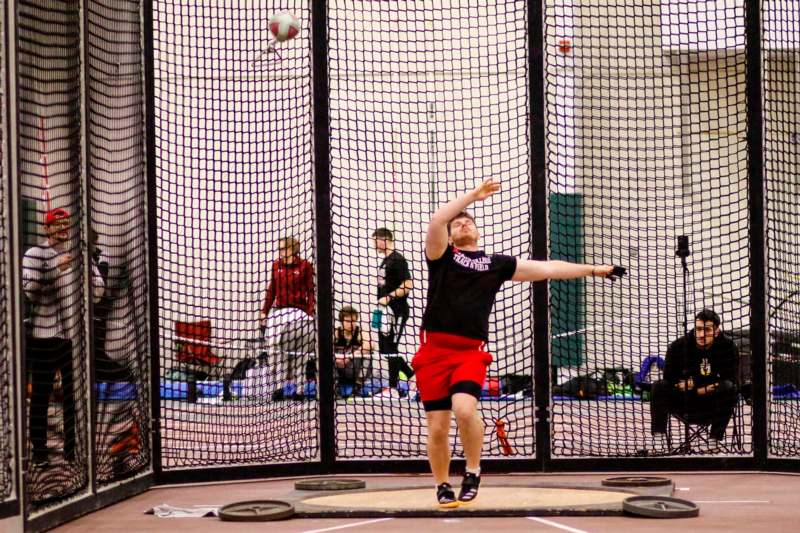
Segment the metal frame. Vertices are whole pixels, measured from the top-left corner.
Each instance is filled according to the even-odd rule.
[[[27,504],[23,506],[22,512],[26,531],[43,529],[35,524],[42,522],[49,523],[56,520],[60,523],[85,513],[87,508],[91,508],[95,500],[93,468],[93,417],[92,386],[88,372],[82,385],[85,394],[89,394],[86,397],[87,420],[90,426],[86,428],[87,449],[86,456],[88,469],[86,473],[87,484],[52,506],[40,509],[32,510]],[[81,121],[79,142],[82,161],[80,163],[78,179],[81,185],[85,185],[85,108],[84,69],[80,67],[79,80],[80,78],[79,111]],[[78,56],[82,63],[84,60],[83,40],[84,20],[82,9],[85,0],[78,0],[79,41]],[[84,244],[88,209],[85,204],[87,191],[84,186],[83,195],[79,198],[84,207],[81,212],[81,239]],[[91,310],[87,307],[86,270],[84,270],[83,280],[84,284],[83,291],[84,321]],[[73,379],[76,407],[76,417],[79,410],[77,392],[82,389],[76,384],[79,374],[74,374]],[[21,246],[18,252],[18,265],[22,264],[23,251]],[[26,228],[21,223],[18,235],[21,239]],[[91,335],[87,336],[83,349],[88,350]],[[76,426],[75,431],[76,439],[79,439],[82,429]],[[88,251],[83,249],[82,261],[87,262]],[[20,383],[25,383],[25,376],[22,374]],[[19,84],[19,75],[15,81],[18,90]],[[19,125],[20,115],[17,109],[17,120]],[[91,364],[85,366],[91,373]],[[88,330],[84,324],[84,336]],[[25,450],[23,442],[21,450]],[[19,151],[14,153],[19,157]],[[78,450],[76,444],[76,455]]]
[[[768,325],[767,312],[766,274],[767,270],[766,254],[765,197],[763,131],[762,66],[760,0],[745,0],[746,59],[746,90],[748,117],[747,133],[750,222],[750,332],[753,396],[753,423],[752,432],[756,467],[763,468],[768,458],[768,418],[767,357],[769,353],[767,331]]]
[[[2,200],[8,208],[3,222],[6,226],[9,242],[4,252],[8,267],[7,271],[9,287],[20,286],[20,272],[14,261],[19,245],[16,229],[19,212],[17,205],[19,195],[16,181],[17,165],[15,154],[17,142],[16,101],[16,84],[11,81],[16,79],[16,61],[9,60],[16,57],[16,35],[15,12],[16,0],[10,0],[4,3],[5,8],[0,15],[3,19],[2,66],[2,90],[4,102],[2,115],[4,150],[2,165],[7,172],[3,177],[4,187],[9,192]],[[0,519],[20,515],[22,502],[20,450],[23,449],[21,404],[21,363],[16,355],[21,353],[19,342],[21,331],[20,316],[20,300],[17,291],[9,290],[7,303],[9,346],[9,372],[10,390],[8,391],[9,421],[13,428],[10,434],[9,444],[12,452],[11,466],[12,480],[12,491],[9,499],[0,503]]]
[[[91,151],[89,143],[89,102],[86,66],[90,58],[86,43],[89,22],[87,4],[92,0],[79,0],[80,16],[80,33],[79,46],[82,65],[80,70],[81,116],[81,134],[82,144],[81,179],[83,190],[82,230],[84,270],[83,274],[84,296],[83,300],[84,310],[84,328],[86,357],[84,359],[87,370],[87,381],[85,385],[88,402],[87,454],[89,485],[90,494],[96,494],[97,490],[96,472],[97,468],[97,459],[95,447],[97,436],[96,428],[97,422],[97,396],[94,385],[95,381],[95,368],[94,359],[95,341],[93,332],[94,308],[92,284],[93,280],[89,231],[91,220],[91,195],[90,182],[91,178],[89,160]]]
[[[544,51],[541,45],[544,41],[544,0],[529,0],[528,5],[529,52],[528,61],[530,116],[531,168],[531,210],[533,219],[532,228],[532,259],[546,260],[549,256],[546,154],[546,122],[544,78]],[[539,470],[544,470],[551,455],[550,380],[550,336],[549,281],[534,283],[533,294],[534,375],[535,426],[535,451]]]
[[[765,180],[763,164],[763,113],[760,0],[746,0],[747,71],[749,212],[750,234],[750,328],[753,370],[752,455],[729,457],[553,457],[551,441],[551,402],[549,286],[544,282],[533,285],[534,383],[534,419],[536,456],[523,459],[486,459],[482,465],[485,472],[498,473],[657,471],[707,471],[744,470],[800,472],[800,458],[769,458],[768,451],[767,325],[765,215]],[[309,462],[167,470],[162,469],[160,422],[161,417],[157,205],[153,23],[153,0],[141,0],[145,102],[144,126],[146,150],[149,329],[152,470],[98,492],[94,473],[94,431],[90,428],[90,489],[54,508],[37,514],[25,522],[29,529],[44,529],[144,491],[154,483],[161,484],[308,475],[401,472],[427,473],[430,465],[424,460],[337,460],[333,370],[333,348],[331,335],[318,335],[318,349],[320,397],[319,459]],[[327,26],[327,0],[314,0],[311,5],[315,212],[318,305],[317,331],[332,331],[333,323],[331,180]],[[548,219],[545,130],[544,55],[544,0],[528,0],[528,13],[530,174],[532,222],[532,258],[543,259],[548,256]],[[18,175],[18,89],[16,17],[17,1],[6,2],[5,54],[6,136],[9,197],[9,270],[16,287],[20,282],[22,216]],[[25,430],[23,374],[22,300],[20,294],[10,293],[11,319],[10,340],[15,354],[13,412],[16,433],[14,481],[17,499],[0,503],[0,517],[24,515],[23,457]],[[85,217],[90,211],[87,124],[87,97],[84,78],[82,97]],[[90,381],[92,411],[89,418],[94,421],[96,395]],[[87,11],[82,12],[83,35],[87,30]],[[85,280],[91,273],[87,248]],[[453,469],[460,469],[464,460],[455,459]],[[85,62],[88,52],[83,45],[80,55]],[[87,305],[88,323],[91,328],[91,305]],[[92,350],[91,334],[86,348]]]
[[[162,458],[160,424],[161,416],[160,377],[160,350],[158,294],[159,289],[158,276],[158,246],[157,179],[156,175],[155,108],[154,54],[153,45],[153,0],[142,0],[143,44],[143,61],[145,81],[145,114],[146,174],[147,188],[146,211],[148,259],[147,267],[150,359],[150,390],[151,410],[149,431],[153,472],[157,480],[162,473]]]
[[[330,148],[327,25],[327,0],[315,0],[312,4],[312,31],[314,147],[316,236],[317,252],[317,332],[329,332],[334,330],[332,272],[332,232],[330,188]],[[335,462],[335,416],[333,376],[334,372],[334,352],[332,335],[326,334],[318,335],[319,389],[319,419],[320,423],[319,444],[322,467],[329,469]]]
[[[11,265],[11,273],[15,286],[22,287],[21,263],[22,259],[22,237],[20,228],[24,228],[23,213],[21,207],[21,195],[18,176],[19,124],[18,89],[18,71],[19,57],[17,43],[17,0],[10,0],[6,3],[8,24],[6,28],[7,56],[10,61],[6,63],[8,106],[8,146],[11,216],[12,223],[9,228],[11,240],[10,252],[12,260]],[[13,293],[13,331],[15,338],[15,365],[16,390],[14,411],[17,417],[16,434],[16,486],[19,503],[18,513],[22,522],[25,515],[25,491],[23,487],[23,481],[27,460],[25,456],[27,425],[25,392],[21,384],[26,383],[24,358],[25,348],[23,329],[23,298],[20,290]]]
[[[41,531],[50,529],[81,516],[139,494],[148,489],[153,483],[152,474],[148,474],[122,486],[115,490],[109,491],[107,490],[85,496],[79,501],[74,501],[38,514],[34,517],[26,519],[25,525],[26,531]]]
[[[92,493],[96,496],[103,493],[104,501],[114,502],[146,490],[152,484],[153,472],[151,463],[149,471],[146,469],[129,477],[100,486],[97,480],[98,453],[96,448],[97,442],[97,434],[96,430],[99,410],[98,394],[96,388],[94,356],[89,356],[89,371],[91,402],[90,424],[91,474]],[[86,6],[92,0],[82,0],[82,17],[83,27],[81,43],[83,51],[83,87],[84,107],[83,112],[84,150],[84,169],[86,228],[86,287],[90,289],[92,280],[91,247],[88,230],[91,226],[91,185],[92,177],[90,159],[92,148],[89,140],[91,108],[90,103],[90,82],[86,75],[86,67],[89,63],[91,56],[86,45],[90,34],[90,11]],[[93,327],[94,321],[94,305],[89,292],[87,298],[87,331],[88,339],[87,348],[89,354],[95,354]],[[147,181],[147,163],[151,159],[147,153],[141,177]],[[142,9],[143,2],[139,1],[139,22],[143,30]],[[146,98],[144,75],[146,70],[142,61],[142,89]],[[147,107],[145,102],[142,118],[144,122]],[[142,128],[145,145],[147,141],[146,130]],[[143,50],[142,35],[140,31],[140,44]],[[146,145],[143,149],[146,153]],[[148,419],[151,413],[147,413]]]

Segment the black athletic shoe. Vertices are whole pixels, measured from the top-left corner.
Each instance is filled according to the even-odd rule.
[[[464,475],[458,498],[459,502],[467,503],[473,501],[477,496],[480,483],[480,476],[468,472]]]
[[[437,486],[437,499],[440,507],[447,508],[457,507],[459,504],[456,499],[455,494],[452,487],[449,483],[443,483]]]

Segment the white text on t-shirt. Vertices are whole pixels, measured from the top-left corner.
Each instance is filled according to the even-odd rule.
[[[460,252],[456,252],[453,256],[453,260],[460,265],[466,268],[476,271],[488,271],[490,267],[491,259],[489,256],[484,256],[477,258],[471,258],[465,255]]]

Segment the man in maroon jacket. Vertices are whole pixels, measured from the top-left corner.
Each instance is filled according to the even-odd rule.
[[[302,390],[298,390],[295,381],[302,366],[302,355],[314,352],[314,326],[313,319],[315,303],[314,270],[312,264],[300,257],[300,242],[293,237],[284,237],[279,242],[279,259],[272,264],[270,280],[260,314],[260,321],[270,352],[283,355],[286,367],[284,387],[273,394],[273,399],[282,399],[289,396],[299,399],[303,397]],[[315,379],[315,359],[309,358],[306,362],[306,379],[311,380]]]
[[[279,240],[279,259],[272,264],[271,273],[271,278],[261,310],[261,325],[266,327],[266,322],[272,309],[291,308],[302,309],[308,316],[313,316],[315,307],[314,270],[312,264],[300,257],[300,242],[293,237],[287,237]]]

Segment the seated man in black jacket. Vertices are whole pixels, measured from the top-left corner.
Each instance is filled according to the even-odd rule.
[[[695,329],[670,344],[666,355],[663,379],[653,384],[651,399],[651,429],[654,434],[665,434],[670,413],[682,414],[694,423],[710,423],[711,446],[717,446],[724,436],[735,406],[737,393],[735,381],[738,369],[738,351],[733,341],[720,333],[720,317],[712,310],[704,309],[695,316]]]

